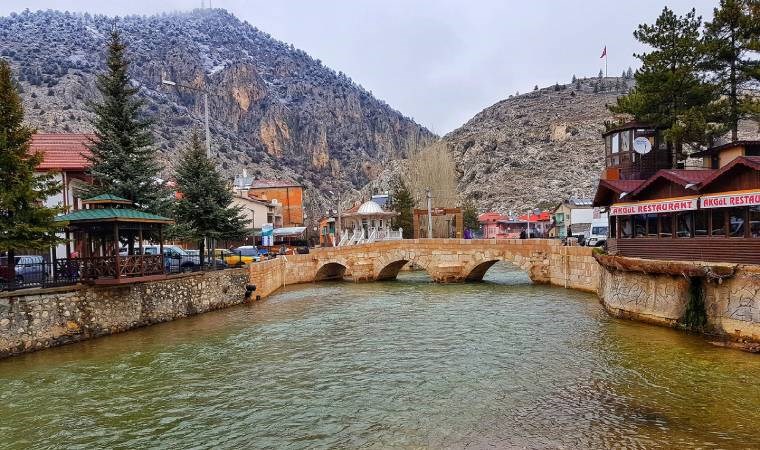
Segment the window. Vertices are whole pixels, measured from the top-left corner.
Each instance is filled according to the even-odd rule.
[[[632,131],[628,130],[621,133],[620,136],[621,143],[620,144],[621,152],[628,152],[630,149],[630,140],[631,132]]]
[[[672,214],[662,214],[659,216],[660,228],[660,237],[664,238],[668,238],[672,237],[672,226],[673,218]]]
[[[658,220],[656,214],[648,214],[646,219],[647,221],[647,237],[658,237]]]
[[[708,236],[708,210],[693,210],[694,222],[694,236]]]
[[[750,236],[755,238],[760,236],[760,206],[750,206],[749,209]]]
[[[620,238],[632,238],[632,225],[631,216],[620,216],[619,218],[620,224],[619,222],[620,230]]]
[[[693,225],[693,217],[691,211],[687,211],[685,212],[680,212],[676,214],[676,220],[677,232],[676,236],[680,238],[692,237]]]
[[[744,237],[745,233],[746,212],[746,208],[728,208],[729,220],[729,232],[731,237]]]
[[[647,233],[647,215],[635,215],[631,217],[633,217],[634,231],[634,237],[646,237]]]
[[[717,209],[712,209],[710,215],[711,213],[711,236],[725,236],[725,211],[719,208]]]
[[[611,151],[614,155],[615,154],[619,152],[619,142],[620,134],[616,133],[611,136]]]

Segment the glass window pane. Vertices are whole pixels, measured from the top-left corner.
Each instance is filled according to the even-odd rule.
[[[708,236],[708,210],[697,210],[693,211],[694,219],[694,236]]]
[[[634,237],[645,237],[647,232],[646,227],[646,215],[633,215],[634,227]]]
[[[746,211],[745,208],[729,208],[728,212],[729,214],[729,229],[731,237],[743,237],[745,232]]]
[[[711,209],[711,236],[725,236],[725,212],[722,208]]]
[[[619,216],[620,224],[620,230],[621,238],[632,238],[632,229],[631,216]]]
[[[660,237],[672,237],[672,221],[673,219],[672,214],[661,214],[659,218],[660,222]]]
[[[677,237],[684,237],[682,238],[692,237],[693,224],[691,210],[686,212],[681,212],[676,214],[677,230]]]
[[[749,209],[749,213],[750,229],[751,237],[760,237],[760,206],[750,206]]]
[[[658,237],[658,226],[657,224],[658,218],[657,214],[647,214],[647,235],[650,237]]]
[[[619,133],[616,133],[611,136],[611,151],[614,155],[615,154],[619,152]]]

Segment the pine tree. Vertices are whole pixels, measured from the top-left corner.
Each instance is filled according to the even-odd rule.
[[[43,250],[61,241],[55,234],[61,224],[54,223],[54,218],[61,210],[57,208],[48,208],[42,205],[46,198],[60,192],[62,185],[52,180],[52,175],[36,174],[35,169],[42,161],[42,154],[29,155],[29,146],[34,130],[23,124],[24,113],[22,103],[12,76],[10,65],[4,60],[0,58],[0,181],[0,251],[7,252],[8,264],[12,274],[15,266],[15,250],[19,248]]]
[[[402,228],[402,232],[403,238],[408,239],[413,238],[413,223],[412,210],[415,204],[413,196],[406,183],[399,176],[394,182],[392,186],[392,202],[391,206],[392,210],[400,214],[393,219],[393,226],[397,228]]]
[[[755,116],[758,112],[758,101],[752,96],[745,94],[756,76],[760,80],[760,62],[758,58],[760,54],[760,25],[753,16],[749,0],[721,0],[719,8],[715,8],[713,21],[705,24],[704,43],[704,61],[703,66],[709,81],[717,87],[722,97],[720,103],[726,126],[731,132],[732,141],[738,140],[738,125],[740,120]]]
[[[601,68],[598,74],[598,78],[600,79],[604,78],[604,73],[602,69]]]
[[[631,67],[629,66],[628,70],[627,68],[626,77],[628,79],[633,79],[633,71]]]
[[[575,84],[577,80],[577,78],[575,74],[573,74],[571,82],[573,84]]]
[[[628,114],[640,121],[648,123],[665,130],[664,138],[675,147],[680,158],[684,143],[700,144],[706,142],[716,131],[709,124],[715,120],[715,114],[709,107],[717,98],[715,89],[700,78],[698,71],[701,54],[699,34],[701,20],[693,9],[684,16],[678,16],[666,7],[653,25],[641,24],[633,34],[640,42],[652,48],[652,52],[634,55],[642,61],[642,67],[635,73],[636,85],[627,95],[618,98],[616,104],[609,107],[612,112]]]
[[[232,191],[223,179],[214,162],[206,156],[206,151],[197,134],[193,133],[190,144],[181,156],[175,177],[178,191],[182,194],[174,206],[174,214],[176,222],[175,234],[185,238],[198,240],[202,267],[204,263],[205,252],[204,239],[237,239],[246,235],[246,220],[242,215],[240,209],[232,205],[233,199]]]
[[[89,172],[94,180],[93,186],[87,187],[83,195],[90,196],[109,193],[134,201],[135,207],[161,214],[168,209],[170,198],[168,191],[160,181],[158,175],[162,168],[158,162],[151,132],[152,121],[142,116],[143,101],[137,97],[138,89],[131,85],[128,73],[129,64],[125,57],[125,45],[117,31],[113,31],[109,45],[106,71],[97,77],[97,87],[102,97],[101,102],[89,104],[95,115],[91,122],[95,130],[95,139],[89,147],[92,153]]]
[[[535,85],[534,87],[534,91],[538,91],[539,88],[538,85]]]

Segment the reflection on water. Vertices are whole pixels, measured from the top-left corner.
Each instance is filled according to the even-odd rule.
[[[552,287],[531,285],[523,274],[498,265],[490,270],[485,283],[438,286],[421,273],[403,274],[400,281],[364,284],[326,283],[291,287],[257,304],[220,311],[105,338],[0,361],[0,447],[255,447],[259,448],[366,447],[611,447],[708,447],[735,448],[760,446],[760,357],[710,346],[700,338],[666,329],[612,319],[603,312],[594,296]]]

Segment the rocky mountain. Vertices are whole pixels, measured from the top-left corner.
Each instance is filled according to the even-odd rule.
[[[604,105],[610,103],[633,86],[633,79],[608,77],[581,79],[571,84],[538,89],[526,94],[511,96],[483,110],[462,126],[443,137],[454,155],[460,177],[459,185],[462,196],[473,199],[481,210],[487,210],[524,212],[537,206],[548,207],[568,197],[592,197],[604,162],[604,148],[601,136],[604,121],[613,118]]]
[[[244,169],[260,178],[290,178],[307,186],[306,211],[312,218],[324,212],[329,202],[324,193],[331,190],[355,191],[374,179],[385,165],[436,139],[432,133],[378,99],[341,72],[336,72],[302,51],[275,39],[222,9],[208,9],[151,16],[113,17],[52,11],[26,12],[0,18],[0,56],[9,60],[18,74],[28,121],[43,132],[90,131],[87,103],[98,95],[94,85],[95,74],[103,70],[107,37],[114,26],[124,35],[131,63],[131,75],[147,105],[145,113],[155,120],[156,142],[166,161],[168,175],[192,128],[203,129],[203,95],[195,91],[160,84],[161,77],[208,91],[213,151],[230,178]]]

